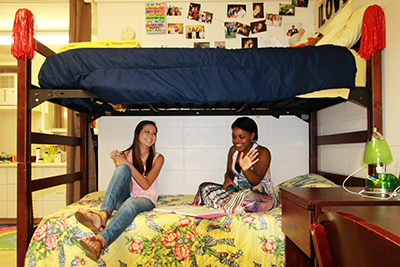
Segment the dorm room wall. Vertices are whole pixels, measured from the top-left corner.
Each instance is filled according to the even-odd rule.
[[[400,39],[400,33],[398,30],[398,25],[400,25],[400,17],[398,14],[398,10],[400,10],[400,1],[396,0],[382,0],[382,7],[385,13],[386,23],[386,37],[387,45],[382,54],[383,56],[383,122],[384,136],[390,146],[393,157],[393,162],[388,166],[387,171],[399,176],[400,170],[400,116],[400,104],[399,106],[400,94],[399,86],[400,80],[400,51],[399,47]]]
[[[232,116],[220,117],[208,116],[166,117],[149,117],[157,122],[159,129],[159,134],[156,148],[167,158],[159,179],[158,187],[160,194],[177,194],[181,193],[194,194],[199,184],[204,181],[222,182],[226,167],[227,155],[231,142],[231,133],[230,126],[236,117]],[[259,143],[270,148],[272,155],[271,172],[274,184],[308,172],[308,124],[296,117],[284,116],[278,119],[270,116],[254,117],[259,127],[260,133]],[[136,38],[143,47],[193,47],[193,40],[186,40],[184,35],[146,34],[145,30],[144,1],[143,2],[127,3],[116,2],[108,3],[96,3],[95,9],[97,14],[98,40],[111,39],[120,40],[121,30],[126,27],[130,27],[136,31]],[[101,117],[99,121],[99,190],[105,190],[114,169],[109,153],[114,149],[122,150],[131,144],[134,128],[138,121],[146,118],[130,117]],[[229,2],[219,2],[199,1],[202,10],[214,13],[212,24],[208,25],[187,19],[189,1],[181,2],[167,2],[167,5],[175,5],[182,6],[182,17],[167,17],[167,22],[179,22],[185,25],[205,25],[206,36],[204,40],[213,46],[215,41],[226,41],[226,48],[241,48],[241,36],[225,40],[223,24],[227,21],[238,21],[246,24],[256,20],[251,17],[252,2],[239,2],[247,5],[247,15],[245,19],[226,19],[227,4],[236,4]],[[265,33],[252,35],[248,37],[277,37],[283,45],[287,45],[288,38],[285,34],[285,26],[294,23],[301,23],[306,31],[306,35],[314,30],[313,17],[313,4],[311,1],[308,8],[297,8],[295,16],[282,16],[282,27],[269,27]],[[264,13],[279,13],[279,1],[264,2]]]
[[[353,0],[353,11],[362,6],[376,4],[381,6],[385,14],[386,22],[386,47],[382,52],[382,61],[383,127],[383,134],[391,149],[393,157],[393,162],[387,166],[387,171],[398,176],[400,171],[400,138],[399,134],[400,129],[398,100],[400,99],[400,91],[397,89],[399,81],[399,65],[400,53],[398,46],[400,35],[395,28],[400,22],[397,11],[400,7],[400,1],[392,0],[373,1],[371,0]],[[318,134],[323,135],[362,130],[367,130],[366,118],[367,114],[365,109],[351,102],[346,102],[318,112]],[[359,169],[363,164],[363,156],[365,144],[351,144],[349,145],[331,145],[321,146],[319,150],[319,169],[322,170],[347,175]],[[361,177],[367,174],[367,169],[365,168],[356,175]]]

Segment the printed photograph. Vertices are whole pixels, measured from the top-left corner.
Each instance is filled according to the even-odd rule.
[[[282,20],[282,16],[278,14],[268,13],[266,15],[266,22],[265,20],[266,25],[273,26],[281,26]]]
[[[242,48],[257,48],[257,38],[242,38]]]
[[[299,33],[299,29],[303,28],[302,27],[302,23],[285,23],[283,29],[284,27],[285,35],[289,37],[290,37],[297,33]]]
[[[295,14],[295,5],[287,4],[279,4],[279,15],[281,15],[294,16]]]
[[[225,38],[236,38],[236,22],[226,22],[224,23],[225,29]]]
[[[167,16],[182,16],[182,6],[178,6],[168,5],[167,10]]]
[[[297,7],[308,7],[308,0],[292,0],[292,4],[296,6]]]
[[[264,18],[264,4],[262,3],[253,3],[253,18]]]
[[[168,34],[183,34],[183,23],[168,23]]]
[[[207,23],[211,24],[212,22],[213,17],[213,13],[205,11],[201,13],[200,17],[199,22]]]
[[[194,48],[210,48],[210,42],[194,42]]]
[[[241,19],[246,17],[246,5],[233,5],[229,4],[228,6],[227,4],[227,17],[230,18],[239,18]]]
[[[263,32],[267,31],[267,26],[266,28],[265,20],[260,20],[262,21],[253,22],[250,24],[251,28],[251,33],[254,34]]]
[[[190,3],[189,6],[188,14],[187,19],[191,20],[195,20],[198,21],[200,17],[200,15],[201,9],[200,11],[201,6],[200,4],[192,3]]]
[[[215,41],[214,47],[217,48],[226,48],[225,41]]]
[[[205,27],[201,25],[187,25],[185,26],[186,34],[186,39],[204,39],[205,37]]]
[[[235,26],[236,30],[236,33],[242,35],[246,36],[248,37],[250,33],[250,25],[247,25],[237,22]]]

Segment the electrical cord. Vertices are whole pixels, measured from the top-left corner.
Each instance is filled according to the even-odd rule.
[[[345,182],[355,174],[364,168],[364,167],[368,165],[366,164],[360,168],[355,171],[348,176],[346,178],[342,183],[342,186],[344,190],[348,192],[353,194],[360,195],[363,197],[367,198],[383,200],[388,200],[392,198],[397,192],[400,188],[400,186],[397,187],[392,193],[389,197],[380,197],[370,196],[362,194],[365,191],[363,190],[359,191],[361,192],[355,192],[350,190],[345,187]],[[361,179],[365,179],[367,178],[352,177],[355,178]]]

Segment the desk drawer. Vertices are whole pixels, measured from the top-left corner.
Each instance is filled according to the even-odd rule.
[[[291,201],[282,198],[282,229],[285,235],[291,239],[309,258],[313,257],[312,242],[310,231],[310,225],[314,217],[314,211],[302,208]]]

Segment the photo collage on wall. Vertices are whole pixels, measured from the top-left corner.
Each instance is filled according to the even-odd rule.
[[[264,2],[255,2],[251,4],[227,4],[226,9],[226,18],[231,20],[224,22],[224,30],[226,39],[241,37],[241,44],[242,48],[254,48],[258,47],[258,38],[249,35],[255,35],[269,31],[267,27],[280,27],[284,28],[285,36],[290,37],[296,33],[302,27],[302,23],[288,23],[282,24],[282,18],[285,16],[295,16],[296,8],[301,8],[308,7],[308,0],[292,0],[287,3],[279,3],[279,12],[270,12],[264,9]],[[182,5],[170,5],[163,2],[146,2],[146,33],[160,33],[178,35],[184,35],[184,38],[194,40],[193,47],[198,48],[208,48],[212,47],[219,48],[226,48],[225,41],[215,41],[213,45],[206,41],[200,41],[207,39],[206,24],[212,24],[214,17],[214,13],[209,10],[203,10],[200,3],[189,3],[187,15],[182,13],[183,8]],[[187,22],[166,23],[166,17],[179,17],[186,18]],[[245,17],[255,19],[248,24],[241,22]],[[164,16],[161,15],[164,11]]]

